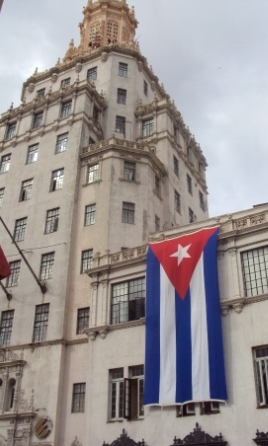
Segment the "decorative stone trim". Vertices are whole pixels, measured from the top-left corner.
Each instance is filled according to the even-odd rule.
[[[222,434],[220,432],[219,436],[212,437],[211,435],[201,430],[200,424],[196,423],[196,426],[193,431],[189,434],[182,440],[178,438],[177,440],[176,436],[173,441],[173,445],[171,446],[184,445],[192,445],[190,444],[197,446],[209,444],[211,446],[226,446],[227,443],[223,438]]]
[[[122,432],[122,434],[110,444],[103,442],[103,446],[145,446],[145,443],[143,439],[142,440],[141,442],[137,442],[137,444],[134,440],[127,436],[125,429],[123,429]]]
[[[258,429],[256,433],[256,438],[252,440],[259,446],[268,446],[268,431],[267,433],[261,432],[260,433]]]

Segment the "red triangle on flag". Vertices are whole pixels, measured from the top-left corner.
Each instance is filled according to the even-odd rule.
[[[170,281],[181,298],[184,299],[188,289],[194,271],[208,240],[213,233],[218,230],[218,227],[214,227],[210,228],[207,228],[188,234],[168,240],[162,242],[158,242],[150,244],[150,247],[165,271]]]

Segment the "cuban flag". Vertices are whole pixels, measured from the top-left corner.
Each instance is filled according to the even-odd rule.
[[[150,244],[147,253],[146,335],[145,360],[145,388],[144,405],[151,405],[156,404],[163,405],[170,405],[204,401],[225,401],[227,397],[225,378],[220,308],[217,273],[217,239],[219,227],[212,227],[203,229],[177,238]]]

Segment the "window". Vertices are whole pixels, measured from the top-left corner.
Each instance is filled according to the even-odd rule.
[[[181,213],[181,200],[180,195],[175,189],[174,199],[175,197],[175,210],[179,213]]]
[[[111,409],[110,416],[111,420],[122,419],[124,414],[124,384],[123,369],[115,369],[110,371],[110,381],[111,379],[110,388],[110,393]]]
[[[36,145],[29,146],[28,149],[26,161],[26,164],[29,164],[37,161],[38,157],[38,156],[39,145],[38,144],[34,144]]]
[[[85,329],[89,327],[89,307],[85,307],[87,308],[82,308],[78,309],[77,316],[77,328],[76,333],[78,334],[82,334],[84,330]]]
[[[25,201],[31,198],[33,183],[33,179],[29,179],[22,182],[22,184],[20,194],[20,200],[18,201]]]
[[[49,304],[42,304],[36,306],[34,325],[33,336],[33,342],[41,342],[46,340],[48,323],[49,315]]]
[[[155,230],[156,232],[160,231],[160,219],[156,214],[155,216]]]
[[[144,93],[147,97],[148,93],[148,84],[144,79],[143,88]]]
[[[135,172],[136,164],[134,163],[125,161],[124,164],[124,179],[128,181],[135,181]]]
[[[174,172],[177,177],[179,176],[179,162],[176,156],[173,156],[173,164]]]
[[[18,285],[19,277],[20,272],[21,260],[16,260],[18,261],[13,261],[9,263],[11,271],[11,275],[6,279],[6,286],[7,288],[11,287],[16,286]]]
[[[45,234],[47,234],[55,232],[58,230],[59,214],[59,208],[55,208],[55,209],[48,210],[46,216],[45,230]]]
[[[32,128],[37,128],[41,126],[43,118],[43,112],[39,112],[34,115],[33,120]]]
[[[8,171],[9,171],[11,156],[11,154],[7,154],[9,155],[5,155],[1,157],[0,172],[0,174],[4,173]]]
[[[25,236],[26,229],[27,223],[27,217],[24,218],[16,220],[15,224],[14,233],[13,237],[16,242],[23,241]]]
[[[140,418],[144,416],[143,396],[144,394],[144,369],[143,365],[138,366],[129,367],[129,379],[126,380],[125,385],[125,417],[132,420]]]
[[[81,273],[83,273],[87,271],[88,269],[92,268],[93,264],[93,250],[91,249],[87,250],[82,251],[81,262]]]
[[[258,406],[262,407],[264,406],[268,406],[268,346],[264,346],[253,349],[254,358],[255,374],[256,378],[257,398]]]
[[[68,137],[68,133],[65,133],[57,136],[56,147],[56,151],[55,149],[56,154],[63,152],[66,150],[67,150]]]
[[[43,88],[38,90],[37,91],[37,97],[40,98],[44,97],[45,95],[45,88]]]
[[[242,268],[243,276],[244,288],[246,297],[256,296],[268,293],[268,246],[252,249],[241,253]]]
[[[3,311],[1,315],[0,336],[0,342],[1,348],[10,344],[14,315],[14,310],[9,310],[7,311]]]
[[[112,285],[111,317],[111,323],[114,324],[135,320],[142,318],[145,314],[145,278],[144,277],[136,279]]]
[[[128,74],[128,64],[119,62],[119,69],[118,74],[120,77],[124,77],[127,78]]]
[[[92,81],[97,79],[97,67],[93,67],[93,68],[88,69],[87,74],[87,79],[88,81]]]
[[[70,115],[72,104],[72,100],[68,100],[70,101],[67,101],[63,103],[62,102],[60,114],[60,118],[65,118]]]
[[[15,134],[16,126],[16,122],[15,122],[8,124],[6,131],[5,138],[5,140],[9,140],[13,138]]]
[[[85,216],[84,225],[86,226],[95,224],[96,214],[96,204],[90,204],[92,205],[87,205],[85,208]]]
[[[14,404],[14,400],[16,385],[16,380],[13,378],[12,378],[8,380],[7,395],[5,409],[7,411],[11,411],[13,408]]]
[[[76,383],[78,384],[73,384],[73,388],[72,405],[72,413],[78,413],[85,412],[85,399],[86,387],[86,383]]]
[[[203,193],[200,190],[199,192],[199,201],[200,207],[204,212],[206,209]]]
[[[99,112],[98,108],[94,105],[93,110],[93,119],[94,123],[97,123],[99,119]]]
[[[127,90],[118,88],[117,91],[117,103],[122,104],[124,104],[125,106],[126,102]]]
[[[220,413],[220,409],[219,402],[215,401],[210,401],[206,402],[207,401],[200,403],[200,411],[201,415],[207,414],[205,415]]]
[[[134,224],[135,220],[135,204],[133,203],[123,202],[122,209],[122,221],[123,223]]]
[[[5,188],[0,188],[0,209],[2,206],[3,202],[4,192]]]
[[[155,176],[155,192],[159,197],[161,194],[161,185],[159,177]]]
[[[154,123],[153,119],[147,119],[142,122],[142,136],[144,137],[152,135],[154,130]]]
[[[187,173],[187,188],[188,192],[192,195],[192,179]]]
[[[124,379],[124,369],[122,368],[110,370],[110,420],[121,420],[125,418],[132,420],[143,418],[144,414],[143,402],[144,386],[144,365],[129,367],[129,378]]]
[[[71,78],[69,77],[70,78],[63,79],[61,82],[61,87],[65,88],[69,86],[70,86]]]
[[[63,188],[64,173],[64,169],[59,169],[54,171],[53,170],[51,180],[50,191],[55,191],[59,190]]]
[[[189,223],[193,223],[194,222],[196,218],[195,219],[195,215],[192,209],[189,207],[188,214],[189,212]]]
[[[116,116],[116,131],[117,133],[121,133],[125,135],[125,117],[120,116]]]
[[[54,252],[50,252],[52,253],[43,254],[41,258],[40,275],[40,279],[43,280],[44,280],[52,278],[53,273],[54,261],[55,254]]]
[[[95,140],[90,136],[89,139],[89,144],[95,144]]]
[[[195,415],[195,403],[189,403],[177,407],[177,417],[189,416],[190,415]]]
[[[91,183],[95,182],[99,180],[99,164],[95,164],[88,167],[88,178],[87,182],[90,183]]]

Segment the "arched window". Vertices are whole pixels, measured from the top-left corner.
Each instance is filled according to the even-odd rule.
[[[6,404],[6,409],[7,411],[11,411],[13,409],[14,405],[14,397],[15,393],[16,381],[14,378],[12,378],[9,380],[8,387],[7,397]]]

